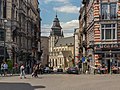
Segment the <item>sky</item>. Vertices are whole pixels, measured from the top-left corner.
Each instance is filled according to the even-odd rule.
[[[60,24],[62,28],[63,33],[64,31],[64,36],[66,37],[73,36],[74,29],[77,28],[78,28],[79,24],[78,26],[79,21],[78,20],[80,7],[81,5],[81,0],[39,0],[39,6],[41,11],[40,15],[42,20],[41,27],[41,35],[44,36],[49,36],[50,34],[49,32],[51,31],[51,27],[53,23],[54,18],[55,18],[57,12],[58,19],[59,17]]]

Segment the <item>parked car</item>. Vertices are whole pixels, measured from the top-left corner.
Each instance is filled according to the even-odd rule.
[[[57,71],[58,72],[63,72],[63,69],[62,68],[58,68]]]
[[[45,67],[44,69],[44,73],[51,73],[50,68],[49,67]]]
[[[70,74],[78,74],[79,71],[77,67],[71,67],[67,69],[67,73]]]

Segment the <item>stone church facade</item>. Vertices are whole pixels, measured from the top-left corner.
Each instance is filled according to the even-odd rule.
[[[62,68],[64,70],[69,67],[73,66],[74,62],[74,38],[73,36],[69,37],[64,37],[63,33],[62,28],[60,25],[59,18],[58,20],[57,14],[55,18],[56,19],[54,19],[52,28],[50,29],[52,29],[50,33],[49,40],[49,65],[51,68],[52,66],[54,70],[55,69]]]

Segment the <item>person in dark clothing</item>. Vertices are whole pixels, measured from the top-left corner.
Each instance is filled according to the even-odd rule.
[[[33,70],[32,77],[38,77],[39,65],[34,65]]]
[[[1,66],[1,77],[4,73],[4,63],[2,63]]]

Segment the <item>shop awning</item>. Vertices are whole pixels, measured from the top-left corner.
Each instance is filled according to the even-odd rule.
[[[94,54],[99,54],[110,53],[110,51],[95,51]],[[120,54],[120,51],[111,51],[112,54]]]

